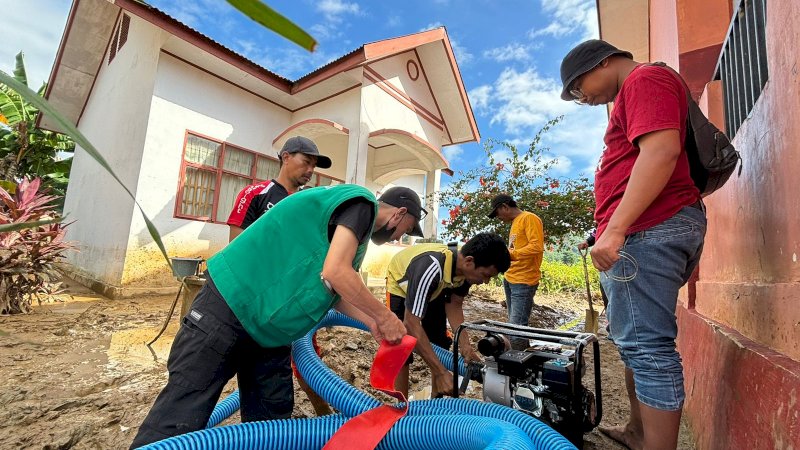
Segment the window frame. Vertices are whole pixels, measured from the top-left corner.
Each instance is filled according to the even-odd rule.
[[[248,179],[248,185],[266,181],[256,178],[258,163],[258,158],[264,158],[279,163],[278,158],[251,150],[239,145],[224,141],[188,129],[185,130],[179,171],[177,192],[175,197],[174,218],[226,225],[226,221],[214,221],[217,215],[223,174]],[[183,194],[185,185],[187,167],[215,173],[214,193],[211,217],[203,216],[194,216],[182,213]],[[189,135],[210,141],[220,145],[220,150],[217,160],[217,167],[186,161],[186,153]],[[250,154],[254,157],[249,176],[236,172],[225,170],[223,166],[226,151],[228,147]],[[320,180],[324,177],[344,184],[344,180],[329,175],[317,173],[315,169],[311,182],[316,183],[307,185],[307,187],[319,186]]]

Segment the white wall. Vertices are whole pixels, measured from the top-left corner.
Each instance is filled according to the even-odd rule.
[[[156,29],[132,15],[128,40],[110,64],[106,55],[78,126],[81,131],[106,159],[122,181],[135,195],[147,125],[150,99],[155,75],[160,36]],[[71,252],[67,259],[69,263],[95,279],[113,285],[118,285],[122,275],[131,217],[133,213],[133,202],[124,191],[103,169],[80,148],[76,148],[65,204],[67,219],[75,222],[67,228],[67,239],[77,242],[80,252]]]
[[[356,88],[337,96],[303,109],[297,111],[292,115],[291,124],[298,123],[308,119],[315,119],[319,118],[333,121],[349,129],[351,133],[357,133],[360,125],[359,121],[360,115],[360,89]],[[332,158],[332,167],[328,169],[318,169],[316,172],[345,180],[346,176],[348,143],[349,136],[330,136],[315,140],[321,153]]]
[[[443,132],[408,108],[376,85],[372,84],[363,88],[362,93],[363,114],[362,122],[368,126],[370,131],[375,131],[383,129],[400,129],[413,133],[438,148],[442,141]]]
[[[228,225],[174,218],[185,132],[189,130],[254,151],[273,156],[272,140],[289,125],[291,113],[193,67],[165,53],[160,53],[142,162],[143,170],[139,178],[138,189],[141,204],[164,238],[169,256],[188,257],[200,256],[208,258],[228,242]],[[138,286],[161,286],[173,278],[149,234],[140,215],[133,215],[122,284],[134,283]]]

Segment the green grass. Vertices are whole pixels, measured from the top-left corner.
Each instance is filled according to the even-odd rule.
[[[568,293],[573,294],[585,294],[585,276],[582,262],[570,264],[545,259],[541,265],[542,277],[539,287],[540,291],[545,293],[560,294]],[[593,295],[599,295],[599,273],[592,265],[590,261],[587,261],[588,265],[589,284]]]
[[[548,294],[567,294],[572,295],[585,296],[586,291],[583,265],[579,258],[577,263],[570,264],[546,258],[541,264],[542,277],[539,284],[538,292]],[[593,297],[600,298],[599,281],[599,273],[592,264],[590,258],[587,260],[590,289]],[[503,276],[501,273],[491,284],[498,286],[502,286]]]

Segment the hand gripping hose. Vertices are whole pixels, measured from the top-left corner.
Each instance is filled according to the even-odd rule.
[[[339,325],[367,330],[363,324],[332,310],[316,328],[294,343],[292,351],[296,366],[307,383],[341,414],[310,419],[293,419],[246,423],[207,429],[167,439],[148,445],[144,449],[320,449],[349,418],[381,405],[380,401],[344,381],[323,363],[313,349],[311,338],[318,328]],[[449,399],[410,401],[408,415],[399,420],[379,444],[378,449],[417,449],[426,448],[457,449],[576,449],[568,440],[537,419],[507,407],[475,400]],[[238,390],[217,405],[207,426],[212,427],[226,418],[238,405]],[[452,353],[434,346],[435,351],[444,365],[452,371]],[[464,362],[459,360],[459,373],[464,374]]]

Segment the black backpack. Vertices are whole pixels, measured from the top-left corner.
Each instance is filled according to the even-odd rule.
[[[662,62],[651,63],[651,65],[667,68],[679,78],[686,89],[688,105],[687,126],[685,145],[689,161],[691,177],[703,197],[708,196],[724,185],[734,171],[741,158],[739,153],[730,142],[727,136],[708,120],[692,97],[689,88],[679,73]],[[742,169],[741,164],[739,168],[739,175]]]

